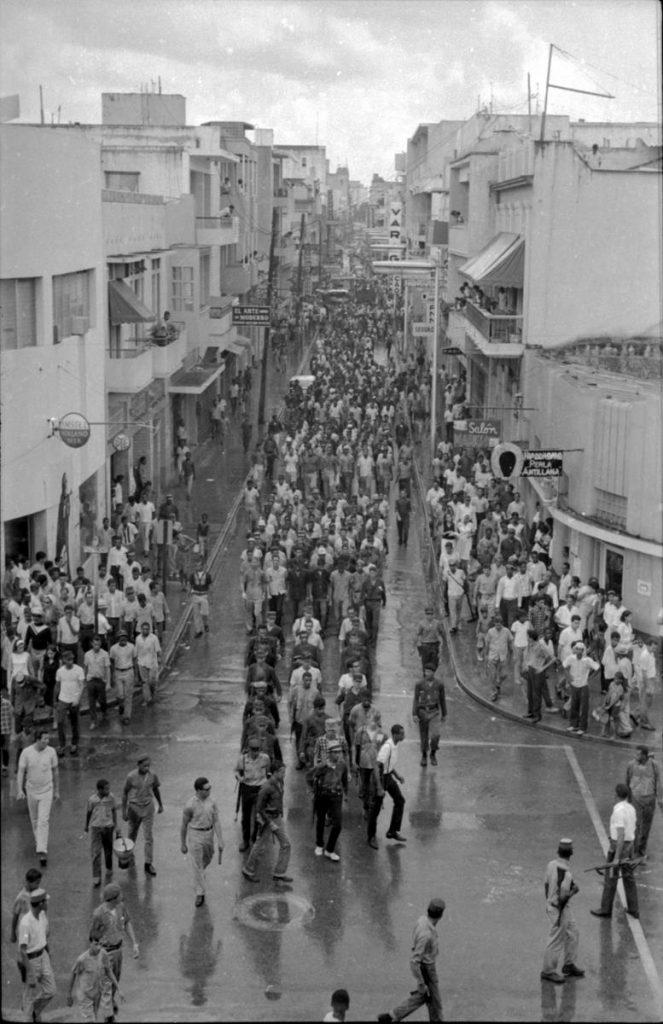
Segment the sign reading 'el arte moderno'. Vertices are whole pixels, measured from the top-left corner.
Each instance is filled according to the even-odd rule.
[[[270,308],[267,306],[232,306],[232,324],[270,326]]]

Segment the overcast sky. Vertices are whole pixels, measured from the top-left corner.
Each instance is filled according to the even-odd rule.
[[[542,104],[550,41],[584,64],[584,69],[554,53],[551,81],[616,94],[614,101],[552,90],[548,110],[596,120],[659,120],[661,30],[658,0],[323,0],[28,0],[0,0],[0,72],[3,95],[20,94],[21,121],[39,121],[39,83],[43,86],[47,121],[61,107],[61,121],[100,122],[103,91],[137,91],[161,78],[163,92],[184,94],[190,125],[213,119],[243,120],[275,131],[277,143],[324,144],[332,164],[348,163],[351,176],[368,183],[374,171],[393,178],[393,155],[402,150],[420,122],[467,118],[492,97],[495,112],[527,113],[527,72]]]

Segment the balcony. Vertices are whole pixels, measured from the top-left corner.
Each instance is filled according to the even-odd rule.
[[[464,256],[469,256],[468,241],[468,224],[461,224],[449,223],[449,250],[454,253]]]
[[[178,334],[165,341],[153,340],[152,355],[153,377],[158,378],[168,378],[181,367],[187,352],[187,330],[181,327]]]
[[[279,186],[274,186],[273,191],[273,198],[288,198],[289,191],[287,187]]]
[[[469,300],[463,310],[467,320],[479,330],[486,341],[493,343],[522,343],[522,316],[514,315],[502,315],[492,314],[481,309]]]
[[[153,379],[153,348],[151,338],[138,338],[131,342],[126,342],[120,347],[115,347],[107,352],[105,370],[107,391],[119,393],[136,394],[149,385]]]
[[[239,239],[239,218],[231,216],[208,216],[204,217],[196,217],[196,244],[200,246],[214,245],[224,246],[237,244]]]

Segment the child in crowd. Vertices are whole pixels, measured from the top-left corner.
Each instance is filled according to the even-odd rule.
[[[480,605],[478,609],[478,618],[476,628],[476,647],[477,659],[480,663],[484,661],[484,652],[486,641],[486,635],[492,624],[492,617],[490,616],[488,607],[484,605]]]

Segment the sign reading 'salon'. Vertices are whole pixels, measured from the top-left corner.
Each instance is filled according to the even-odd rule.
[[[454,427],[457,443],[464,446],[492,447],[500,441],[501,420],[468,419],[464,420],[454,421]]]

